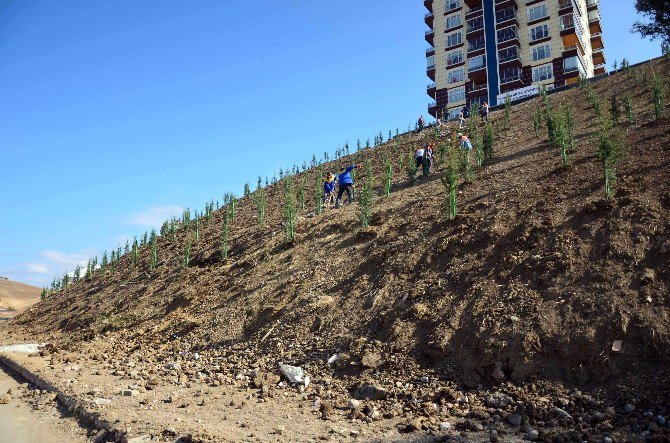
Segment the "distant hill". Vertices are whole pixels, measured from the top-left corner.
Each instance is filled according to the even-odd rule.
[[[21,283],[15,282],[2,278],[0,278],[0,308],[10,308],[22,312],[40,300],[41,289],[36,287]]]

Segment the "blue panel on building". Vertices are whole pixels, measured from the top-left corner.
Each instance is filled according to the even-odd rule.
[[[499,81],[498,62],[497,57],[498,53],[497,48],[497,42],[495,14],[495,0],[483,0],[483,10],[485,30],[486,55],[488,92],[488,101],[491,106],[497,105],[497,97],[500,93]]]

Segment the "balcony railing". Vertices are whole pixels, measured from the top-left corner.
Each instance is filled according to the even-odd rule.
[[[483,83],[485,84],[467,86],[466,88],[466,92],[470,93],[472,92],[476,92],[482,90],[487,89],[487,83]]]
[[[520,74],[516,74],[514,75],[505,77],[501,77],[501,84],[512,83],[510,82],[518,81],[521,79],[521,75]]]
[[[433,82],[434,83],[429,83],[427,86],[427,90],[435,89],[436,88],[436,84]]]
[[[472,44],[468,44],[468,52],[472,52],[480,50],[485,48],[485,42],[481,42],[481,43]]]
[[[478,21],[475,23],[471,23],[469,22],[467,23],[466,32],[469,33],[485,28],[484,27],[483,19],[482,21]]]
[[[469,10],[466,14],[466,16],[469,15],[478,13],[482,11],[484,9],[481,7],[477,7]]]
[[[436,102],[430,102],[429,101],[428,106],[429,109],[437,107]]]

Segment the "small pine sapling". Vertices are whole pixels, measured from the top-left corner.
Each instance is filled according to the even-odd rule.
[[[362,189],[358,197],[359,206],[358,211],[358,217],[363,229],[368,228],[372,217],[372,208],[374,201],[373,183],[374,179],[372,167],[370,161],[366,159],[365,166],[365,177],[363,183]]]
[[[493,158],[494,152],[494,135],[492,126],[489,124],[487,124],[484,130],[483,143],[483,147],[485,159],[489,160]]]
[[[612,120],[615,125],[619,123],[620,113],[620,109],[618,100],[616,95],[613,95],[610,100],[610,113]]]
[[[413,151],[410,151],[406,156],[405,170],[408,180],[412,183],[415,179],[417,168]]]
[[[542,125],[543,117],[543,113],[542,111],[539,107],[535,112],[533,120],[533,125],[536,138],[537,137],[539,137],[539,131]]]
[[[250,187],[249,183],[247,181],[244,186],[244,189],[243,194],[245,198],[249,196],[251,194]]]
[[[393,170],[393,166],[391,160],[385,156],[384,157],[385,182],[385,194],[387,198],[391,196],[391,185]]]
[[[258,224],[261,228],[265,226],[266,208],[267,203],[266,198],[266,192],[265,188],[259,188],[254,194],[256,206]]]
[[[459,171],[458,164],[455,162],[456,154],[452,148],[449,157],[449,162],[441,178],[441,182],[445,190],[445,197],[442,208],[443,209],[443,213],[448,219],[453,220],[457,215],[457,196],[459,176]]]
[[[597,152],[598,158],[602,165],[606,199],[609,200],[614,196],[614,187],[617,181],[616,168],[617,164],[623,159],[627,150],[627,145],[624,134],[620,129],[614,128],[611,121],[603,120],[598,140]]]
[[[137,238],[134,238],[134,241],[132,247],[132,261],[133,267],[137,267],[138,257],[138,253],[139,247],[138,243]]]
[[[306,178],[306,174],[303,174],[302,178],[300,181],[299,187],[297,195],[298,199],[298,203],[301,210],[304,211],[306,206],[306,185],[307,187]]]
[[[660,79],[655,75],[653,79],[652,86],[652,97],[654,109],[654,113],[656,120],[662,119],[663,109],[663,103],[665,99],[665,89]]]
[[[293,186],[291,176],[285,180],[284,204],[283,210],[284,214],[284,224],[286,237],[287,241],[292,242],[295,240],[295,207]]]
[[[195,221],[195,242],[198,242],[199,240],[199,218],[196,218]]]
[[[191,243],[189,240],[186,245],[184,257],[184,268],[188,268],[189,267],[190,259],[191,247]]]
[[[152,270],[155,270],[157,267],[157,262],[158,264],[157,257],[157,242],[155,238],[154,238],[151,243],[152,257]]]
[[[632,99],[630,95],[626,95],[624,99],[624,109],[628,123],[633,124],[635,124],[635,119],[634,114],[633,103]]]
[[[229,208],[225,207],[223,210],[223,223],[221,239],[221,247],[223,258],[227,260],[229,253],[229,227],[230,217]]]
[[[314,200],[317,216],[323,212],[324,184],[324,172],[323,167],[320,167],[316,174],[314,186]]]

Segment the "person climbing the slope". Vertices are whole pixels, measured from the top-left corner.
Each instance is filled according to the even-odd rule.
[[[338,177],[338,184],[339,188],[335,206],[336,209],[340,207],[342,203],[341,201],[343,193],[346,193],[348,197],[347,201],[349,204],[353,202],[353,193],[352,191],[354,183],[353,177],[350,175],[353,170],[361,167],[361,165],[351,165],[348,167],[342,167],[341,171]]]
[[[332,204],[335,196],[335,188],[337,181],[333,173],[329,173],[326,178],[323,185],[324,186],[323,199],[323,204],[329,206]]]
[[[466,156],[468,160],[469,162],[470,160],[470,155],[472,148],[472,144],[468,137],[465,135],[459,132],[458,137],[460,141],[460,146],[465,152],[466,150]]]
[[[488,123],[489,115],[489,109],[490,107],[487,101],[484,101],[482,105],[482,113],[481,117],[483,122]]]
[[[424,126],[424,120],[422,115],[421,115],[418,120],[417,124],[418,128],[419,131],[423,130]]]
[[[434,155],[434,146],[432,142],[431,142],[426,145],[424,150],[423,167],[423,175],[425,176],[429,174],[432,166]]]
[[[417,171],[421,166],[423,169],[424,161],[425,148],[419,147],[416,150],[414,155],[415,159],[415,167]]]

